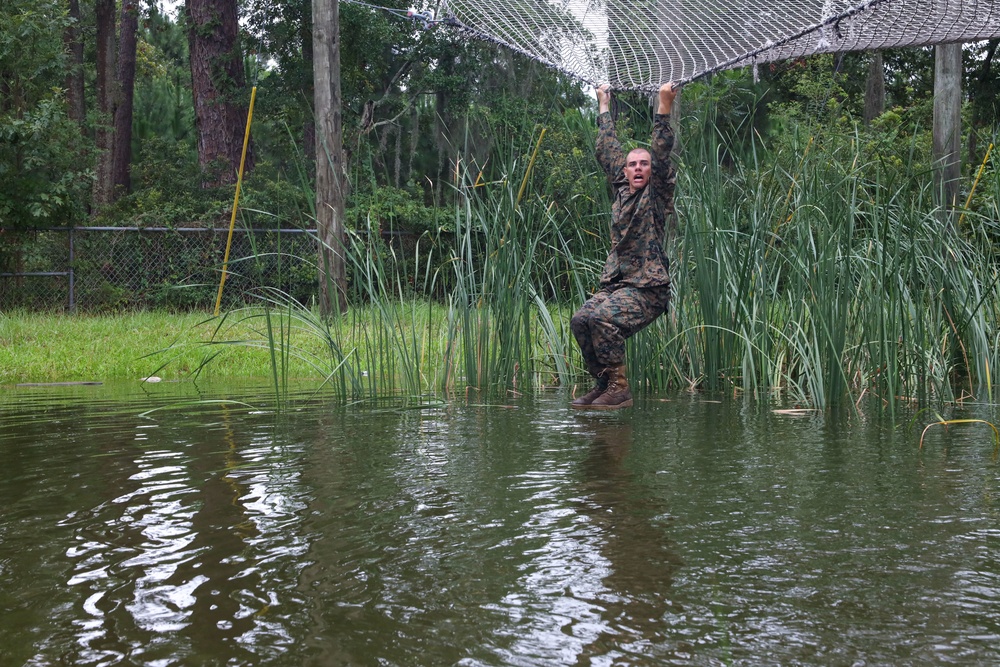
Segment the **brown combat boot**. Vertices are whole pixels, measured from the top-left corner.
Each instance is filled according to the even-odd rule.
[[[608,379],[606,375],[599,375],[596,380],[595,387],[587,393],[577,398],[571,402],[571,408],[584,409],[589,407],[593,401],[603,394],[607,388],[608,384]]]
[[[608,379],[608,386],[604,393],[592,401],[588,407],[592,409],[607,410],[613,410],[631,407],[633,403],[624,365],[605,368],[604,374]]]

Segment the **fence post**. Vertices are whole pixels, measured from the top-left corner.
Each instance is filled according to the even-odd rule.
[[[75,228],[70,225],[69,232],[69,264],[68,268],[69,284],[69,309],[71,313],[75,313],[76,306],[75,299],[75,278],[74,271],[75,249]]]

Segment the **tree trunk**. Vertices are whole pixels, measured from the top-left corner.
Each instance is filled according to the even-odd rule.
[[[402,137],[403,133],[401,125],[392,125],[395,132],[395,148],[394,171],[394,184],[396,188],[400,188],[401,184],[402,156]]]
[[[984,94],[989,95],[989,84],[992,77],[992,63],[995,57],[997,49],[1000,44],[1000,39],[989,40],[986,53],[978,75],[972,80],[969,95],[973,102],[971,106],[972,113],[968,143],[967,158],[971,164],[978,164],[981,157],[978,153],[978,131],[984,124],[981,115],[981,105],[976,103]]]
[[[116,51],[115,0],[96,0],[96,103],[98,116],[95,123],[96,162],[93,195],[93,206],[96,211],[112,201],[113,183],[112,175],[113,113],[113,104],[116,68],[115,67]]]
[[[344,252],[344,230],[345,200],[340,67],[339,0],[313,0],[313,29],[314,93],[316,136],[316,211],[319,242],[319,276],[321,313],[325,315],[346,311],[346,276]]]
[[[114,99],[114,128],[112,174],[112,200],[116,200],[123,194],[130,190],[130,166],[132,154],[132,129],[138,19],[139,9],[138,0],[124,0],[122,4],[120,24],[120,34],[118,47],[117,82]]]
[[[443,201],[449,183],[457,184],[460,171],[458,140],[463,134],[459,125],[460,121],[453,112],[452,96],[447,86],[442,86],[436,93],[435,134],[438,156],[438,161],[436,177],[437,201]],[[454,74],[457,57],[453,54],[439,59],[438,66],[445,81]]]
[[[238,23],[237,0],[186,0],[185,8],[188,24],[188,35],[199,162],[204,171],[202,187],[211,187],[234,184],[237,178],[242,152],[248,106],[242,54],[238,41]],[[244,169],[251,172],[254,164],[253,152],[249,146]]]
[[[407,168],[407,181],[413,179],[413,165],[415,157],[419,148],[420,130],[420,124],[419,105],[414,103],[411,108],[410,139]]]
[[[79,0],[69,0],[69,15],[73,22],[65,31],[64,40],[69,57],[69,69],[66,79],[68,114],[71,119],[83,126],[85,119],[84,80],[83,62],[84,58],[84,47],[80,30],[81,14]]]
[[[311,0],[302,0],[301,7],[302,14],[301,19],[301,32],[300,36],[302,47],[302,55],[303,65],[307,71],[313,71],[314,64],[313,51]],[[316,127],[311,113],[306,113],[302,131],[304,157],[307,164],[315,164],[316,156]],[[314,100],[314,92],[311,86],[303,79],[300,100]]]
[[[885,69],[881,51],[875,51],[870,66],[866,86],[865,102],[863,115],[863,119],[866,126],[885,111]]]
[[[945,211],[956,207],[961,175],[961,144],[962,48],[961,44],[944,44],[935,47],[934,103],[933,110],[933,155],[935,167],[935,190],[940,196],[938,203]]]

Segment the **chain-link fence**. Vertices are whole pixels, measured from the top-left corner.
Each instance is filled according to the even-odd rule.
[[[194,228],[150,228],[78,227],[25,231],[0,229],[0,310],[15,308],[98,312],[128,308],[213,308],[216,301],[229,229]],[[244,302],[254,290],[264,286],[280,289],[306,303],[317,293],[316,238],[310,231],[287,229],[234,229],[223,298],[225,306]]]

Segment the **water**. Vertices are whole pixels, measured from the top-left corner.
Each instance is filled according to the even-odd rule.
[[[4,467],[0,490],[0,665],[923,665],[1000,664],[1000,473],[988,428],[971,425],[932,429],[921,451],[918,432],[864,419],[784,415],[696,398],[642,401],[623,413],[592,414],[569,410],[561,394],[511,400],[503,407],[462,403],[418,409],[339,407],[315,398],[280,416],[238,404],[177,405],[199,398],[235,398],[264,407],[270,399],[250,389],[197,393],[189,385],[7,389],[0,396],[0,451]]]

